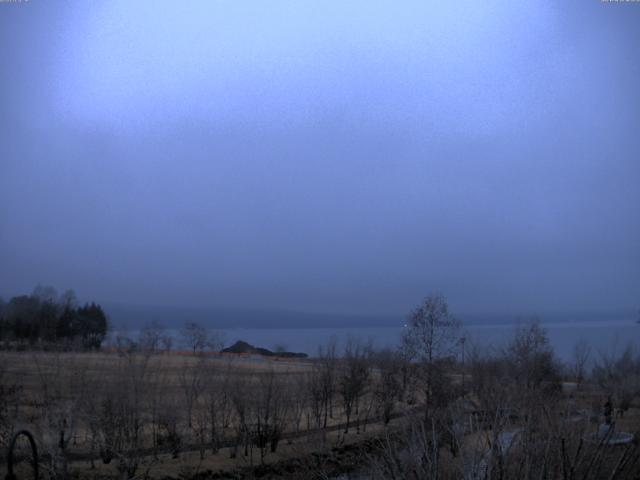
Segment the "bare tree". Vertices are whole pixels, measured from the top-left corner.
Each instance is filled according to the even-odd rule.
[[[578,388],[579,388],[584,379],[586,372],[586,368],[591,355],[591,346],[583,339],[582,339],[576,343],[573,350],[573,364],[572,366],[573,374],[576,380]]]
[[[160,342],[162,346],[165,353],[170,353],[172,349],[173,345],[173,338],[171,335],[165,334],[160,338]]]
[[[171,395],[168,395],[168,370],[165,366],[161,358],[157,358],[153,368],[149,370],[145,399],[145,408],[148,415],[150,433],[154,459],[158,459],[159,448],[162,437],[161,434],[161,414],[166,408],[167,403],[174,403]],[[173,405],[174,411],[178,405]]]
[[[86,365],[83,367],[78,364],[75,356],[64,355],[58,352],[43,355],[35,353],[32,357],[37,370],[39,383],[37,391],[39,395],[37,402],[41,405],[41,413],[37,427],[42,446],[49,460],[47,467],[51,475],[57,478],[66,478],[68,474],[68,448],[77,433],[78,423],[83,397],[86,392],[86,383],[85,379]]]
[[[323,427],[326,428],[328,423],[328,418],[333,418],[333,398],[335,390],[336,380],[336,357],[337,339],[334,335],[329,341],[326,347],[319,346],[318,362],[321,400],[323,411]]]
[[[557,390],[559,386],[559,366],[555,358],[553,350],[549,344],[547,333],[540,325],[538,319],[534,319],[527,324],[517,328],[512,339],[506,347],[505,356],[508,362],[512,379],[525,391],[544,386]]]
[[[114,457],[118,460],[117,468],[123,480],[131,479],[135,476],[144,455],[143,444],[143,434],[146,422],[144,411],[144,397],[148,387],[147,381],[149,356],[137,353],[125,353],[119,357],[118,362],[114,369],[114,376],[110,383],[109,388],[105,390],[101,403],[99,424],[100,432],[100,448],[103,461],[108,464]]]
[[[231,392],[233,372],[231,368],[231,364],[229,361],[222,370],[213,365],[209,365],[206,378],[204,397],[209,428],[210,447],[213,454],[217,453],[220,445],[223,440],[232,420],[233,406]]]
[[[402,346],[407,358],[419,362],[425,399],[427,417],[433,401],[437,398],[444,387],[440,382],[445,379],[440,367],[440,361],[452,356],[458,339],[459,322],[451,316],[445,297],[440,294],[431,294],[410,314],[402,339]]]
[[[192,349],[194,355],[203,352],[207,346],[208,342],[208,336],[206,328],[195,322],[188,322],[181,331],[181,336],[185,345]]]
[[[325,379],[323,370],[314,363],[312,369],[308,372],[306,381],[309,403],[309,410],[307,420],[307,428],[311,429],[311,418],[313,418],[315,428],[320,429],[322,425],[323,412],[325,411],[325,396],[326,390],[324,384]]]
[[[490,424],[491,422],[488,417],[492,416],[494,412],[505,409],[510,401],[510,391],[513,387],[509,381],[508,371],[508,365],[503,356],[489,352],[482,351],[476,347],[472,350],[468,356],[468,364],[470,375],[470,386],[473,396],[477,402],[479,410],[485,417],[480,420]]]
[[[275,453],[283,432],[287,416],[288,403],[283,395],[284,391],[282,376],[276,374],[272,369],[267,372],[257,375],[257,384],[252,399],[251,418],[252,422],[250,426],[254,444],[259,448],[261,463],[263,463],[268,449],[271,453]]]
[[[179,458],[182,448],[183,439],[182,430],[180,423],[180,408],[175,399],[168,397],[164,397],[159,401],[157,418],[158,426],[158,443],[167,448],[173,459]]]
[[[440,450],[442,445],[438,442],[439,436],[435,429],[435,424],[418,421],[416,422],[406,421],[399,433],[392,433],[387,430],[379,443],[378,454],[369,456],[369,471],[373,479],[377,480],[396,479],[436,479],[441,478]]]
[[[21,403],[20,394],[22,390],[22,385],[12,378],[6,368],[6,362],[5,358],[0,357],[0,449],[7,446],[14,432],[19,416],[19,408]]]
[[[187,422],[189,428],[193,428],[193,419],[194,407],[202,395],[205,385],[205,381],[206,365],[204,357],[198,357],[195,364],[191,363],[187,357],[180,368],[178,373],[180,387],[182,391],[186,410]]]
[[[617,406],[618,413],[621,417],[629,409],[635,397],[640,396],[640,354],[636,353],[633,344],[629,344],[621,354],[617,354],[615,350],[608,353],[600,352],[600,358],[596,360],[593,371],[593,376],[600,386],[608,392],[613,398]]]
[[[524,416],[515,424],[511,426],[508,412],[497,410],[491,417],[491,428],[481,425],[467,429],[458,428],[450,421],[460,417],[461,411],[452,410],[448,421],[443,417],[433,416],[426,422],[409,417],[400,430],[387,430],[375,454],[369,456],[370,472],[375,480],[414,478],[461,478],[477,480],[486,479],[542,479],[583,480],[636,478],[640,456],[640,445],[632,442],[624,446],[613,448],[601,440],[592,441],[588,433],[588,422],[569,422],[556,398],[543,399],[542,415]],[[454,450],[446,447],[453,441],[458,447]]]
[[[297,435],[300,431],[303,415],[310,407],[310,399],[308,381],[308,376],[303,374],[296,373],[289,375],[293,378],[287,383],[286,396],[290,406],[290,423],[292,424],[293,430]]]
[[[339,390],[343,400],[344,412],[346,417],[345,434],[349,432],[350,421],[352,417],[352,413],[359,414],[360,400],[364,392],[370,374],[369,367],[368,349],[355,339],[349,338],[345,348],[343,363],[341,364],[339,382],[338,380]]]
[[[137,350],[137,346],[136,342],[128,336],[122,333],[118,333],[115,337],[115,346],[117,351],[119,355],[124,356],[132,354]]]
[[[242,444],[244,447],[244,457],[249,454],[250,443],[249,426],[249,407],[249,401],[251,384],[249,386],[250,379],[247,375],[241,373],[234,376],[230,386],[230,396],[234,411],[234,415],[232,423],[235,432],[233,445],[230,451],[230,458],[237,458],[238,449]]]
[[[154,321],[144,326],[140,331],[138,343],[140,348],[148,351],[151,353],[155,353],[159,350],[165,329],[158,321]]]
[[[214,330],[208,334],[207,341],[207,348],[213,352],[218,353],[222,350],[224,346],[224,342],[225,338],[223,333],[217,330]]]
[[[384,350],[377,353],[374,358],[374,364],[378,372],[374,386],[374,395],[376,402],[376,408],[382,415],[383,421],[386,426],[389,423],[392,417],[397,400],[403,398],[401,391],[401,378],[402,360],[398,352],[390,350]]]
[[[101,404],[106,386],[105,378],[97,375],[93,375],[86,378],[86,393],[80,403],[80,417],[85,428],[85,441],[89,446],[89,450],[91,468],[95,470],[95,458],[98,449],[101,444],[101,428],[100,424],[101,418]]]

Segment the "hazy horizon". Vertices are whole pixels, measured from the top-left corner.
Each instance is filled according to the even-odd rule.
[[[314,312],[297,309],[246,307],[238,305],[215,305],[203,306],[160,304],[133,304],[105,301],[98,301],[104,308],[109,319],[110,327],[115,330],[138,330],[143,327],[156,324],[168,329],[179,329],[189,322],[196,322],[207,328],[220,329],[229,329],[234,328],[251,329],[272,328],[276,329],[311,328],[345,329],[379,327],[401,327],[406,321],[415,305],[405,311],[365,313],[348,313],[336,311]],[[465,326],[476,325],[518,324],[537,320],[544,324],[575,322],[598,322],[607,321],[636,323],[640,310],[632,308],[601,309],[581,309],[548,310],[478,311],[451,311],[452,315]],[[77,298],[79,304],[91,302],[97,299]],[[14,295],[0,295],[0,299],[6,301]],[[23,295],[30,292],[18,292],[15,296]],[[60,294],[64,291],[55,289]]]

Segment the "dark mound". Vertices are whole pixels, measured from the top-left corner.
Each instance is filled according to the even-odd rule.
[[[286,352],[276,352],[260,347],[255,347],[244,341],[238,341],[232,345],[222,350],[222,353],[249,354],[255,354],[270,357],[293,358],[305,358],[309,355],[305,353]]]

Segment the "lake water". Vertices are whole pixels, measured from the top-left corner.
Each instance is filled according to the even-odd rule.
[[[317,354],[319,345],[326,345],[334,335],[338,341],[338,348],[342,347],[350,336],[366,340],[370,339],[377,348],[399,346],[403,328],[392,327],[372,327],[370,328],[349,328],[267,329],[233,329],[223,330],[225,344],[230,344],[238,340],[243,340],[255,345],[271,348],[280,345],[291,351],[303,352],[313,356]],[[546,330],[551,344],[560,358],[567,360],[572,357],[574,347],[578,341],[584,340],[591,346],[594,354],[623,350],[630,343],[640,347],[640,324],[628,321],[608,322],[589,321],[585,322],[542,323],[542,327]],[[475,345],[501,348],[514,334],[518,324],[472,325],[464,327],[461,332],[467,339],[466,348]]]
[[[337,338],[339,352],[350,336],[364,340],[371,340],[376,348],[393,347],[399,345],[402,332],[402,327],[362,327],[358,328],[298,328],[266,329],[244,328],[219,330],[223,335],[225,347],[240,339],[253,345],[273,349],[279,345],[290,351],[303,352],[313,356],[317,354],[319,345],[326,345],[333,336]],[[640,348],[640,325],[631,320],[624,321],[592,321],[541,323],[542,327],[546,330],[551,344],[560,358],[566,360],[571,359],[574,347],[578,341],[585,340],[592,348],[593,356],[613,351],[620,352],[630,343]],[[462,327],[461,336],[465,336],[467,340],[466,346],[467,350],[473,345],[500,348],[512,337],[517,327],[516,323],[509,324],[473,324]],[[179,331],[170,331],[178,340]],[[135,338],[137,332],[127,332]]]

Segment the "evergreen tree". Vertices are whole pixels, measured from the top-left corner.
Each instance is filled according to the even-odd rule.
[[[31,295],[25,295],[13,297],[6,303],[0,300],[0,338],[5,346],[12,345],[20,347],[26,344],[64,345],[68,346],[78,342],[86,349],[99,349],[106,335],[108,327],[107,317],[101,306],[93,302],[77,308],[74,291],[68,290],[59,298],[53,288],[38,286]]]

